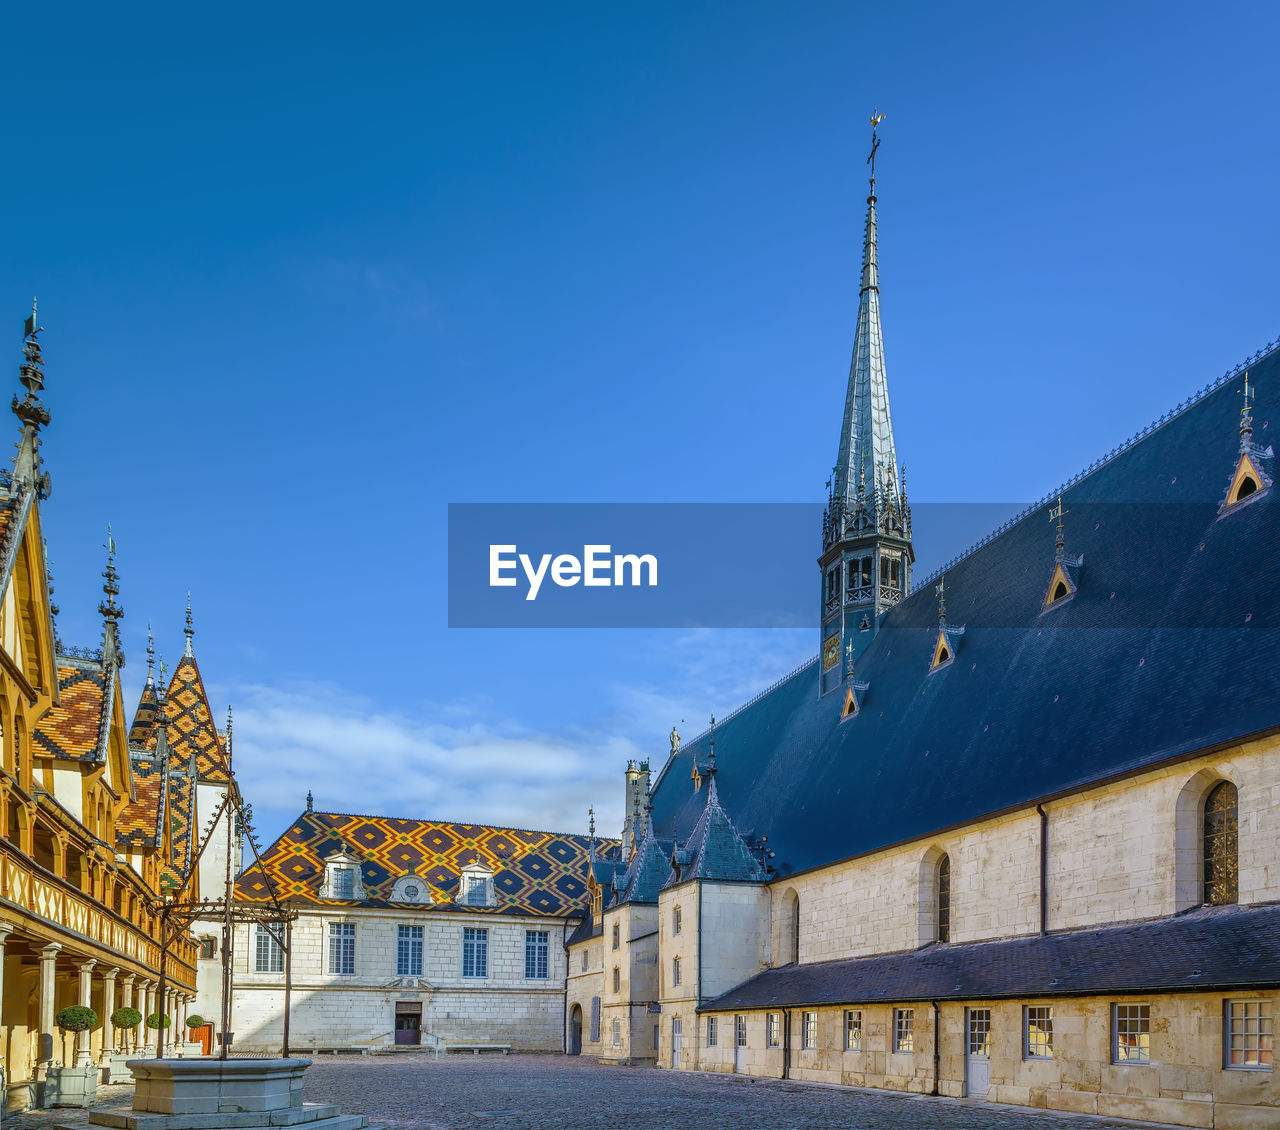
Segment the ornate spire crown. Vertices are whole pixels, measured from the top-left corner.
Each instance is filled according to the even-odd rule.
[[[192,621],[191,595],[189,589],[187,593],[186,614],[186,618],[184,631],[186,639],[184,650],[184,657],[193,657],[193,637],[194,633]]]
[[[40,474],[38,450],[38,430],[50,422],[50,414],[38,396],[44,386],[43,357],[38,335],[45,328],[38,324],[36,302],[33,298],[32,311],[24,323],[23,360],[20,366],[20,380],[27,392],[21,402],[16,395],[12,398],[11,409],[24,427],[14,465],[14,490],[18,489],[18,483],[28,483],[36,486],[41,498],[47,497],[49,488],[48,474]]]

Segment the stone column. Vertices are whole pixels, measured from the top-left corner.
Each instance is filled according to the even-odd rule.
[[[137,975],[132,973],[125,976],[122,980],[122,994],[121,1007],[133,1007],[134,991],[134,985]],[[126,1052],[131,1051],[136,1045],[136,1029],[123,1031],[125,1047]]]
[[[134,991],[134,984],[136,980],[136,974],[130,973],[121,980],[122,989],[121,996],[121,1007],[133,1007]],[[137,1030],[125,1030],[121,1032],[126,1052],[132,1050],[132,1043]]]
[[[189,1005],[193,999],[190,995],[184,994],[180,997],[178,1020],[182,1042],[186,1042],[187,1038],[187,1024]]]
[[[12,925],[5,923],[0,923],[0,1001],[3,1001],[4,963],[4,956],[5,944],[9,936],[15,929]]]
[[[103,997],[104,1015],[102,1019],[102,1042],[101,1063],[109,1064],[115,1041],[115,1028],[111,1016],[116,1006],[116,980],[120,970],[113,967],[104,974]]]
[[[91,994],[92,970],[97,964],[96,960],[90,960],[79,964],[79,988],[78,1003],[85,1007],[91,1007]],[[84,1030],[76,1034],[76,1067],[90,1065],[91,1059],[90,1040],[91,1034],[89,1030]]]
[[[150,1030],[146,1025],[147,1018],[155,1011],[154,1002],[157,986],[156,982],[148,980],[143,982],[141,999],[143,1003],[141,1010],[143,1016],[138,1028],[138,1042],[140,1048],[147,1046]]]
[[[38,1057],[36,1073],[37,1082],[46,1080],[49,1068],[52,1064],[54,1049],[54,1021],[56,997],[56,960],[62,945],[54,943],[41,948],[39,983],[39,1014]]]

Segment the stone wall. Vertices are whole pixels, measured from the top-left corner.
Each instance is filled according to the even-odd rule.
[[[394,1043],[396,1002],[421,1004],[423,1044],[433,1035],[449,1043],[478,1042],[510,1044],[514,1050],[562,1051],[566,971],[564,921],[411,908],[323,908],[306,909],[293,927],[293,1006],[289,1044],[299,1049],[376,1046]],[[236,932],[233,1027],[239,1052],[278,1049],[281,1038],[284,976],[255,971],[254,929],[241,925]],[[350,975],[328,973],[328,925],[337,922],[356,924],[355,973]],[[422,977],[396,974],[397,926],[412,925],[425,928]],[[488,966],[486,978],[462,977],[463,927],[488,929]],[[525,979],[525,931],[547,931],[549,977]]]
[[[1280,1126],[1280,1080],[1274,1070],[1224,1068],[1224,1002],[1233,999],[1266,999],[1274,1017],[1280,1007],[1280,993],[1261,994],[1184,994],[1135,997],[1036,999],[1035,1006],[1052,1006],[1053,1058],[1029,1059],[1024,1053],[1024,1003],[1013,1001],[948,1002],[940,1006],[937,1093],[957,1098],[967,1094],[966,1020],[970,1006],[991,1009],[988,1101],[1223,1130]],[[933,1009],[928,1002],[905,1002],[914,1012],[914,1049],[909,1055],[892,1050],[894,1004],[861,1005],[862,1039],[858,1050],[844,1050],[844,1008],[817,1008],[817,1048],[802,1049],[803,1008],[790,1011],[792,1078],[824,1083],[928,1093],[934,1092]],[[1151,1007],[1150,1063],[1112,1064],[1112,1004],[1143,1003]],[[784,1048],[765,1048],[766,1012],[746,1013],[748,1040],[740,1065],[743,1072],[766,1077],[783,1077]],[[706,1070],[734,1072],[733,1014],[720,1012],[718,1047],[705,1047],[706,1014],[699,1018],[700,1067]]]

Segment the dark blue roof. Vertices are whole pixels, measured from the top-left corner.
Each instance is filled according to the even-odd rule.
[[[1066,490],[1066,553],[1084,556],[1075,597],[1042,613],[1054,561],[1053,530],[1046,507],[1031,514],[950,568],[946,575],[948,622],[964,628],[953,663],[929,673],[939,623],[933,584],[926,584],[892,610],[857,663],[856,679],[869,683],[858,715],[842,721],[843,692],[819,698],[817,660],[716,728],[719,800],[744,836],[768,836],[775,869],[785,875],[924,835],[1280,726],[1280,508],[1280,486],[1220,517],[1219,510],[1240,455],[1238,379],[1221,385]],[[702,813],[705,799],[689,785],[691,766],[708,760],[707,736],[688,742],[662,771],[653,799],[653,823],[687,838]],[[1250,370],[1257,389],[1254,442],[1264,449],[1280,429],[1280,352],[1273,351]]]
[[[667,885],[692,879],[715,881],[761,881],[766,877],[762,867],[718,801],[718,792],[714,773],[709,776],[704,809],[688,840],[673,853],[679,867],[674,868]]]
[[[825,962],[786,965],[764,971],[700,1008],[704,1010],[737,1010],[835,1004],[1107,994],[1259,988],[1280,985],[1280,906],[1207,908],[1174,918],[1098,929],[962,945],[935,945],[916,951]]]

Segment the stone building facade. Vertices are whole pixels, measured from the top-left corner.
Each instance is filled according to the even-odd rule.
[[[912,514],[892,435],[879,305],[877,200],[873,175],[868,206],[857,339],[820,545],[820,655],[688,743],[672,732],[670,753],[652,780],[628,767],[623,860],[592,868],[591,917],[570,937],[566,1045],[605,1060],[911,1091],[1201,1127],[1273,1127],[1280,1121],[1273,1033],[1280,995],[1280,591],[1274,580],[1280,528],[1269,427],[1280,418],[1280,350],[1274,342],[1000,529],[912,593]]]
[[[531,1051],[564,1050],[567,937],[580,920],[591,858],[617,852],[617,843],[581,836],[453,823],[314,812],[310,807],[264,855],[264,866],[287,908],[299,914],[287,936],[292,990],[289,1045],[296,1050],[373,1048],[397,1044]],[[235,981],[233,1004],[237,1050],[278,1050],[283,1040],[285,961],[267,926],[245,924],[237,928],[233,958]],[[254,866],[237,880],[237,897],[248,904],[263,901],[266,890],[262,870]]]

